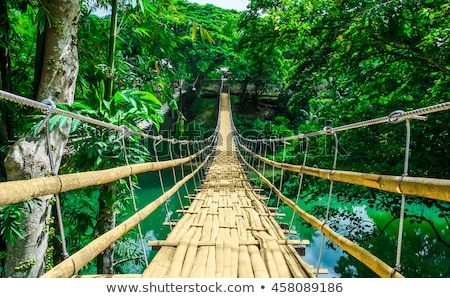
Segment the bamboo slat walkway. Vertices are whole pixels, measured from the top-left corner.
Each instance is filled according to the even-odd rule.
[[[222,92],[218,146],[214,158],[202,186],[192,198],[191,205],[183,211],[184,215],[177,223],[166,240],[150,242],[150,245],[159,245],[160,249],[142,275],[142,277],[157,277],[238,278],[266,278],[315,277],[312,267],[304,262],[293,245],[294,241],[287,240],[283,231],[262,199],[252,188],[238,159],[237,150],[233,141],[228,94]]]

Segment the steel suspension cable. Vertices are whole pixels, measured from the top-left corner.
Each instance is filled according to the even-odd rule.
[[[271,138],[270,141],[272,152],[272,158],[276,157],[275,156],[275,145],[274,140],[273,142]],[[275,172],[275,168],[272,164],[272,173],[271,182],[274,186]],[[270,199],[271,195],[272,197],[272,192],[273,192],[271,188],[269,194],[268,198]]]
[[[254,168],[255,167],[256,159],[255,160],[254,156],[249,156],[249,157],[251,160],[251,164]],[[256,152],[257,142],[252,142],[252,152]]]
[[[259,150],[258,155],[261,155],[262,153],[264,143],[260,141],[258,142],[259,146]],[[261,169],[261,160],[259,159],[257,159],[257,168],[259,172]],[[260,180],[259,190],[260,189],[262,188],[262,183],[264,183]],[[254,157],[255,159],[257,158],[255,157]]]
[[[202,184],[203,182],[204,177],[203,174],[203,167],[201,170],[197,172],[197,176],[199,180],[199,183]],[[200,150],[200,145],[198,142],[197,144],[193,144],[194,153],[195,152]],[[195,160],[196,164],[201,164],[201,162],[202,156],[200,155],[195,158],[199,160]]]

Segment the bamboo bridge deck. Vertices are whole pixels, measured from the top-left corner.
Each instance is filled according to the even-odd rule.
[[[415,177],[404,174],[397,176],[310,167],[305,164],[306,152],[303,165],[276,162],[255,152],[257,146],[267,146],[267,139],[247,139],[234,130],[228,94],[222,93],[220,97],[220,110],[217,129],[209,138],[202,140],[174,140],[150,135],[66,111],[0,90],[0,97],[16,103],[47,111],[47,120],[53,112],[94,125],[98,125],[123,134],[154,140],[156,145],[162,142],[180,145],[180,157],[175,159],[120,166],[110,169],[48,176],[0,183],[0,207],[27,201],[36,198],[58,194],[93,186],[98,186],[143,173],[178,167],[190,163],[198,166],[158,197],[112,229],[99,236],[42,275],[43,278],[68,277],[209,277],[245,278],[258,277],[288,278],[313,277],[326,271],[316,270],[302,259],[297,246],[303,247],[307,242],[287,239],[286,232],[275,219],[279,214],[265,204],[265,198],[253,189],[241,163],[254,172],[261,181],[292,211],[334,243],[370,269],[380,277],[402,278],[400,257],[401,253],[404,209],[400,214],[395,267],[391,266],[367,250],[336,232],[323,221],[302,209],[296,203],[286,196],[251,164],[255,161],[279,169],[330,181],[328,208],[331,201],[333,181],[360,186],[401,195],[400,207],[404,206],[407,195],[446,202],[450,202],[450,180],[442,178]],[[183,217],[176,222],[167,238],[147,243],[158,251],[142,274],[80,274],[81,270],[168,200],[195,175],[199,178],[203,178],[201,186],[188,196],[191,200],[190,206],[182,207]],[[335,163],[339,146],[337,132],[385,123],[398,123],[402,120],[406,121],[406,145],[402,150],[408,153],[410,141],[410,120],[433,113],[450,110],[450,102],[434,105],[405,112],[395,111],[387,116],[332,128],[327,126],[322,130],[280,139],[269,139],[270,144],[278,143],[285,145],[286,141],[301,139],[307,140],[311,137],[331,135],[335,140]],[[405,154],[404,164],[407,165],[409,155]],[[63,235],[61,248],[66,249]],[[183,145],[187,153],[186,157],[182,152]],[[58,227],[63,231],[62,220]],[[318,264],[320,270],[320,258]]]
[[[272,212],[263,202],[263,198],[253,190],[239,161],[236,147],[233,140],[228,94],[222,93],[221,100],[220,125],[218,143],[215,155],[202,186],[191,199],[191,205],[181,212],[185,214],[176,224],[166,240],[154,241],[149,245],[160,246],[159,250],[141,277],[222,277],[227,278],[278,277],[282,278],[297,277],[314,277],[312,266],[304,262],[293,245],[295,241],[286,239],[285,232],[276,221]]]

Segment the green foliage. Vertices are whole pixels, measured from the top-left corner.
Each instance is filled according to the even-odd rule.
[[[36,262],[36,260],[32,259],[28,259],[30,260],[26,260],[18,264],[15,268],[16,271],[25,272],[32,268],[32,267]]]
[[[40,8],[39,6],[36,16],[36,23],[38,28],[38,32],[42,34],[44,31],[46,24],[52,25],[50,13],[46,7],[45,6],[41,6]]]
[[[0,233],[2,240],[8,243],[14,244],[17,238],[24,239],[25,236],[22,231],[22,226],[23,222],[24,212],[23,208],[19,205],[8,205],[0,208]]]
[[[37,30],[33,23],[35,9],[29,6],[23,11],[13,9],[9,13],[9,20],[11,27],[11,32],[8,40],[9,42],[8,47],[11,58],[11,85],[13,88],[15,93],[25,96],[30,96],[34,93],[33,89],[34,59],[36,46],[35,42]]]
[[[88,188],[83,190],[64,193],[61,197],[62,207],[62,211],[63,225],[64,223],[67,245],[71,251],[77,251],[94,238],[94,227],[96,224],[99,205],[100,191],[98,188]]]
[[[201,85],[203,79],[220,78],[217,68],[227,67],[244,88],[251,83],[260,91],[267,84],[284,85],[285,104],[290,113],[280,109],[274,119],[236,119],[235,123],[245,136],[255,138],[289,137],[295,134],[321,130],[326,124],[333,127],[388,115],[396,109],[408,110],[448,101],[450,97],[450,6],[447,0],[427,1],[408,1],[262,0],[252,0],[244,13],[183,1],[145,1],[119,1],[119,22],[113,68],[108,62],[110,18],[92,15],[92,1],[85,0],[79,24],[78,44],[80,68],[76,91],[76,102],[70,107],[58,107],[138,131],[145,120],[157,133],[165,119],[166,107],[177,112],[180,124],[189,120],[183,115],[201,116],[198,102],[185,104],[183,112],[175,97],[171,82],[181,79]],[[71,126],[70,153],[63,164],[63,173],[111,168],[125,163],[124,140],[130,164],[150,160],[149,145],[140,139],[74,120]],[[402,174],[405,130],[403,125],[386,125],[339,133],[338,169],[397,175]],[[14,93],[33,98],[36,36],[43,31],[45,23],[51,24],[51,17],[39,1],[8,1],[10,32],[0,32],[8,35],[8,49],[11,54],[11,81]],[[125,180],[101,188],[95,187],[65,194],[64,206],[66,234],[72,252],[82,247],[96,236],[94,227],[99,223],[99,200],[104,200],[119,216],[129,212],[130,189]],[[425,122],[412,121],[410,175],[417,176],[450,178],[448,115],[435,114]],[[361,203],[390,215],[394,222],[398,217],[398,197],[378,195],[356,187],[335,185],[336,200],[342,203]],[[310,138],[307,165],[330,169],[334,150],[334,139],[329,136]],[[13,243],[21,235],[22,206],[5,206],[0,209],[0,233],[4,241]],[[277,152],[268,152],[271,158],[300,164],[305,156],[305,140],[273,145]],[[25,107],[7,104],[20,117],[13,117],[19,134],[39,128],[44,117]],[[304,202],[320,215],[325,210],[314,199],[328,190],[328,183],[306,181]],[[427,223],[432,216],[421,213],[418,202],[412,198],[408,203],[408,214],[411,224]],[[126,241],[118,246],[117,254],[141,264],[138,246]],[[439,215],[439,219],[449,221],[450,209],[447,203],[426,201],[425,205]],[[283,192],[292,196],[296,195],[298,176],[285,173]],[[350,211],[336,208],[331,211],[357,225],[363,222]],[[54,114],[47,124],[49,130],[67,124],[70,119]],[[186,137],[191,126],[203,135],[213,126],[205,119],[187,127]],[[105,99],[105,81],[114,81],[114,92]],[[360,230],[344,231],[358,241],[366,240]],[[95,1],[94,7],[108,7],[109,1]],[[279,183],[280,175],[276,172],[274,181]],[[28,265],[23,263],[21,269],[26,270]]]
[[[281,56],[277,76],[284,84],[288,97],[287,106],[291,113],[281,114],[291,121],[290,129],[295,133],[319,132],[326,126],[335,127],[385,116],[396,110],[410,110],[444,102],[450,98],[449,88],[450,63],[448,30],[450,23],[448,1],[381,1],[285,0],[277,1],[253,0],[242,18],[244,31],[240,43],[242,52],[253,52],[242,65],[242,74],[259,72],[249,71],[251,64],[258,60],[266,67],[265,57],[280,57],[270,54],[279,51]],[[336,204],[331,210],[334,220],[329,224],[351,239],[371,246],[376,235],[388,242],[395,241],[396,235],[385,232],[398,224],[400,206],[398,197],[391,194],[383,194],[362,188],[336,183],[333,191]],[[405,150],[405,126],[388,124],[337,133],[339,143],[337,169],[392,175],[402,175]],[[449,178],[448,153],[448,112],[431,114],[426,122],[412,120],[411,156],[409,162],[410,176]],[[449,246],[448,232],[439,228],[444,221],[447,227],[450,216],[449,203],[409,198],[406,214],[413,226],[419,222],[421,227],[410,233],[418,233],[426,225],[430,225],[430,233],[423,237],[433,237],[433,241],[422,241],[423,246],[431,250]],[[335,149],[333,136],[310,137],[306,166],[331,169]],[[317,198],[328,192],[329,184],[306,178],[304,188],[306,193],[314,192],[305,202],[317,216],[323,217],[324,204],[317,204]],[[376,227],[354,211],[343,206],[363,205],[389,218],[385,226]],[[270,136],[259,122],[241,121],[234,121],[241,132],[258,131]],[[287,156],[290,163],[301,164],[304,157],[304,142],[299,142]],[[296,178],[289,176],[285,180],[283,192],[292,195],[296,192]],[[282,118],[273,119],[269,126],[275,135],[285,125]],[[339,264],[339,270],[346,276],[353,276],[346,266]],[[427,270],[416,268],[416,272],[406,269],[413,277]],[[283,153],[278,153],[270,158],[283,159]],[[391,253],[386,259],[393,262]],[[376,255],[384,255],[378,248]],[[342,260],[347,266],[350,260]],[[364,230],[368,224],[372,229]],[[449,271],[441,268],[441,272]]]
[[[222,67],[229,67],[235,57],[234,52],[234,44],[237,40],[236,27],[237,12],[223,9],[209,4],[201,5],[181,0],[176,1],[176,12],[168,22],[177,37],[178,35],[177,44],[180,55],[177,60],[171,61],[178,74],[190,81],[194,81],[195,78],[199,77],[200,81],[205,78],[219,78],[216,70]]]
[[[140,274],[145,267],[145,264],[143,255],[148,252],[143,252],[141,243],[139,239],[139,235],[133,230],[125,235],[120,240],[116,242],[116,246],[115,251],[116,258],[121,260],[114,265],[114,272],[118,274],[125,274],[136,273]],[[143,239],[144,243],[149,242],[147,241],[151,240],[146,234]]]

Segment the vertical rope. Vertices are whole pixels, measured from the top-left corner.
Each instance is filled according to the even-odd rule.
[[[205,168],[206,170],[205,164],[204,168],[203,166],[200,172],[200,175],[202,183],[202,185],[206,177],[206,173]],[[204,142],[199,142],[197,147],[199,151],[203,149],[205,147]],[[205,157],[205,152],[202,152],[199,156],[199,161],[201,162],[205,160],[206,156]]]
[[[300,173],[299,181],[299,185],[297,191],[296,199],[295,204],[298,205],[298,203],[300,196],[302,188],[304,175],[303,173]],[[308,153],[309,147],[309,138],[307,137],[305,137],[305,144],[306,144],[304,156],[303,160],[302,167],[305,167]],[[296,214],[297,213],[293,212],[289,226],[289,230],[293,230],[292,229],[294,218]]]
[[[173,160],[173,158],[172,145],[176,143],[176,141],[171,141],[173,142],[169,142],[169,155],[171,160]],[[177,192],[177,196],[180,204],[181,209],[184,210],[184,204],[183,204],[179,190],[178,188]],[[173,175],[174,183],[175,185],[178,181],[176,173],[175,167],[172,167],[172,173]]]
[[[280,180],[279,189],[281,193],[282,191],[282,189],[284,177],[284,170],[282,167],[281,171]],[[284,164],[286,157],[286,148],[287,142],[284,140],[282,140],[283,144],[283,154],[282,161]],[[277,206],[278,209],[280,204],[281,199],[278,197]]]
[[[62,214],[60,198],[59,194],[55,194],[55,203],[58,226],[60,232],[61,240],[61,247],[62,251],[61,256],[62,254],[63,259],[67,259],[69,256],[67,249],[67,247],[65,237],[64,226],[62,216]],[[54,163],[50,141],[50,133],[48,127],[47,127],[46,131],[46,135],[47,151],[49,159],[51,171],[52,176],[57,176],[56,168]]]
[[[45,118],[43,120],[38,129],[39,134],[45,125],[46,127],[46,138],[47,152],[49,160],[50,168],[52,176],[57,176],[57,172],[52,153],[52,147],[50,143],[50,130],[48,126],[48,123],[51,117],[53,112],[56,108],[56,106],[52,100],[48,99],[45,99],[41,102],[48,105]],[[55,200],[56,214],[58,223],[58,227],[60,232],[61,238],[61,246],[62,252],[61,254],[64,259],[67,259],[69,256],[65,239],[65,235],[63,222],[62,215],[61,204],[59,194],[55,194]]]
[[[335,170],[337,161],[339,143],[338,140],[336,133],[334,132],[332,128],[327,126],[323,129],[326,131],[327,135],[333,135],[335,140],[335,151],[332,169],[333,170],[329,172],[329,176],[330,184],[328,198],[327,205],[324,222],[321,227],[328,224],[329,216],[329,212],[331,203],[333,188],[333,181],[330,176],[332,171]],[[316,275],[318,275],[320,270],[321,260],[322,258],[325,241],[325,236],[322,232],[322,239],[317,268]]]
[[[186,157],[183,154],[182,146],[181,142],[179,145],[180,157],[182,158]],[[185,164],[181,165],[181,171],[182,177],[185,177],[184,165]],[[184,183],[184,187],[185,189],[186,195],[189,194],[189,189],[188,191],[187,183]]]
[[[396,262],[395,269],[400,272],[401,270],[401,259],[402,245],[403,233],[404,219],[405,207],[406,195],[402,194],[400,210],[399,227],[398,235],[398,239],[396,255]],[[404,166],[404,170],[402,176],[401,181],[408,175],[410,143],[411,135],[410,120],[405,118],[406,124],[406,138],[405,151]]]
[[[275,145],[274,140],[273,142],[270,138],[270,143],[272,147],[272,159],[274,159],[275,153]],[[274,185],[275,169],[275,168],[272,164],[272,177],[271,181],[272,185]],[[271,187],[269,193],[268,198],[270,199],[272,195],[272,189]]]
[[[199,180],[199,184],[201,185],[202,184],[204,179],[203,172],[203,168],[199,170],[201,171],[196,172]],[[194,153],[199,151],[201,150],[200,145],[199,143],[193,143],[193,145]],[[196,164],[201,164],[202,160],[202,154],[200,154],[195,158]]]
[[[264,143],[263,141],[258,141],[259,150],[258,150],[257,154],[261,156],[262,154],[263,147]],[[257,164],[257,169],[259,173],[261,170],[261,161],[262,160],[258,159]],[[261,183],[259,187],[261,189],[262,185],[261,187],[262,182],[260,179],[260,183]]]
[[[168,206],[168,201],[166,200],[164,204],[165,206],[166,214],[167,216],[170,229],[171,231],[173,228],[171,222],[170,212]],[[161,140],[156,141],[155,139],[154,143],[153,147],[154,147],[155,158],[156,162],[159,162],[159,159],[157,151],[157,147],[161,142]],[[163,180],[161,170],[158,170],[159,179],[160,181],[160,185],[162,190],[162,194],[166,193],[165,192],[165,189]]]
[[[264,147],[264,158],[267,158],[267,147],[268,147],[266,143],[265,142],[262,144],[266,145]],[[262,170],[263,176],[265,176],[266,172],[266,163],[263,163],[263,172]],[[260,189],[262,189],[263,182],[264,181],[260,180]]]
[[[192,143],[193,142],[189,142],[189,144],[187,146],[187,151],[189,157],[191,154],[190,150],[190,146]],[[198,186],[195,176],[196,178],[195,174],[193,177],[193,180],[195,187],[196,190]],[[191,174],[194,171],[193,166],[193,164],[192,164],[195,160],[195,159],[191,161],[190,164]]]
[[[247,151],[247,156],[246,158],[247,162],[251,165],[253,165],[253,159],[252,155],[248,152]],[[249,140],[247,140],[246,144],[247,150],[248,148],[251,152],[253,150],[252,146],[252,142]]]
[[[138,230],[141,247],[143,252],[144,259],[146,266],[148,266],[148,262],[146,250],[146,246],[144,242],[144,238],[142,232],[141,225],[139,222],[137,226]],[[127,166],[129,165],[129,161],[128,157],[126,144],[125,139],[128,135],[129,129],[125,126],[123,126],[123,128],[122,145],[124,154],[125,162]],[[130,194],[132,199],[134,211],[136,214],[138,210],[135,197],[134,188],[131,176],[128,176],[128,182],[130,190]]]

